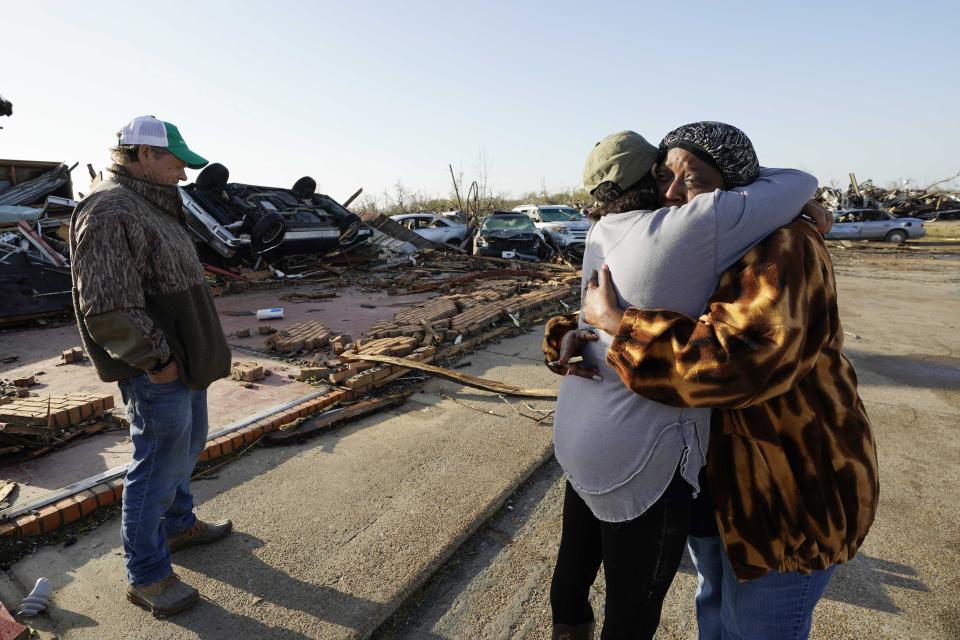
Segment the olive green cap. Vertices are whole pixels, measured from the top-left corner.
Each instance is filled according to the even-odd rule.
[[[609,135],[595,145],[588,156],[583,170],[583,187],[590,194],[603,182],[613,182],[623,191],[632,186],[650,172],[658,156],[658,148],[648,142],[638,133],[628,130]]]

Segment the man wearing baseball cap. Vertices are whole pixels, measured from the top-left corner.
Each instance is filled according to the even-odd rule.
[[[185,227],[177,183],[186,179],[185,168],[200,169],[208,162],[189,148],[176,126],[151,116],[142,116],[132,120],[119,131],[119,144],[111,150],[114,163],[108,175],[74,210],[70,232],[74,306],[82,341],[102,381],[117,382],[128,413],[134,455],[124,483],[121,532],[125,555],[129,600],[161,616],[189,609],[199,598],[198,592],[173,573],[170,554],[187,546],[216,542],[230,533],[232,522],[205,523],[195,517],[189,479],[208,435],[206,388],[214,381],[228,375],[231,357],[194,243]]]

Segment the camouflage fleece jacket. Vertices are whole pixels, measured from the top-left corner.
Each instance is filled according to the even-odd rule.
[[[723,274],[704,314],[696,319],[672,311],[628,309],[606,359],[633,392],[675,407],[714,407],[707,466],[720,534],[738,579],[759,578],[770,571],[806,573],[850,560],[861,545],[873,521],[880,492],[875,445],[852,365],[842,354],[843,341],[832,262],[821,237],[810,224],[798,220],[772,233]],[[556,360],[560,338],[577,324],[573,316],[557,316],[548,323],[544,343],[546,361]]]
[[[118,381],[139,375],[174,356],[182,382],[192,389],[202,389],[229,372],[231,357],[196,248],[184,224],[178,189],[142,181],[120,171],[113,171],[111,178],[100,183],[75,209],[71,220],[70,237],[74,307],[82,340],[102,381]]]

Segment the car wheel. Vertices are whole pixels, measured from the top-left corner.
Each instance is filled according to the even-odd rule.
[[[884,241],[899,244],[903,244],[907,240],[908,236],[907,232],[903,230],[897,229],[891,231],[885,236]]]
[[[259,254],[274,248],[281,243],[285,235],[285,228],[282,216],[276,212],[270,212],[262,215],[253,226],[250,233],[251,239],[251,248],[254,254]]]
[[[229,170],[223,165],[219,163],[213,163],[204,168],[197,177],[195,184],[198,190],[218,194],[224,190],[229,179]]]
[[[295,182],[291,190],[297,195],[303,197],[307,197],[315,193],[317,186],[317,184],[315,180],[308,176],[304,176]]]
[[[338,226],[340,230],[340,234],[339,241],[341,245],[347,245],[356,240],[358,234],[363,225],[363,221],[356,214],[348,213],[340,218],[338,222]]]

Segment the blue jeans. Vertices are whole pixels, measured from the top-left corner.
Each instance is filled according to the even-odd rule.
[[[779,573],[772,572],[762,578],[738,583],[724,550],[719,536],[701,537],[689,536],[688,547],[698,573],[698,588],[696,598],[696,606],[700,640],[806,640],[809,636],[814,608],[825,590],[835,570],[835,566],[806,575],[797,572]]]
[[[126,561],[127,579],[131,585],[142,586],[154,583],[172,573],[170,554],[166,545],[167,537],[188,530],[196,522],[190,485],[190,476],[205,445],[208,431],[206,390],[190,390],[178,380],[167,384],[154,384],[142,375],[119,383],[121,394],[126,407],[133,447],[133,459],[124,482],[121,531]]]

